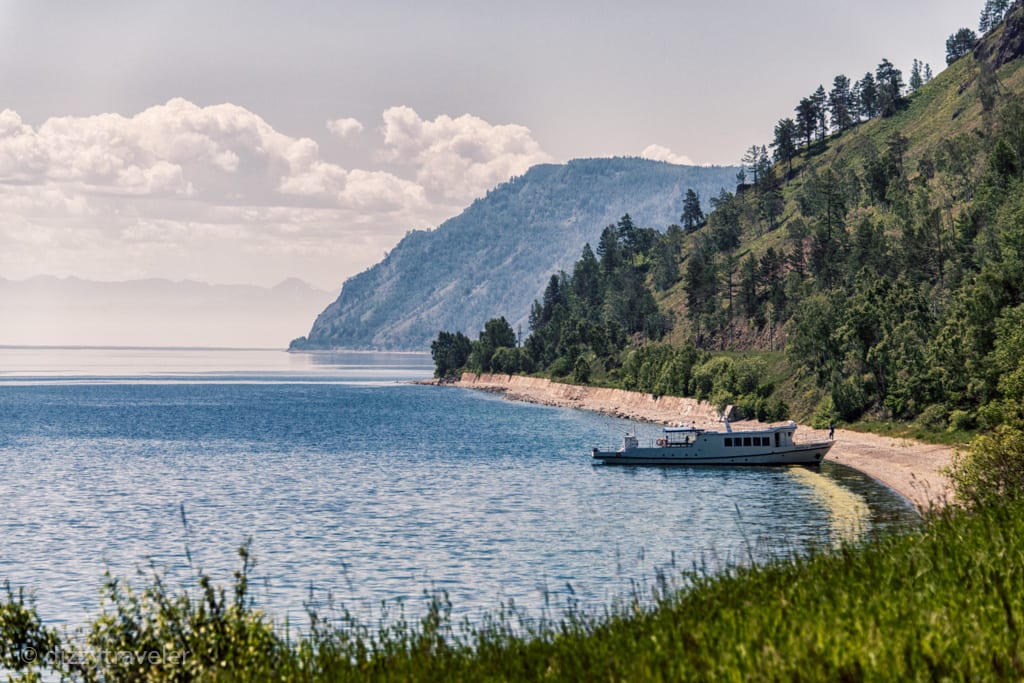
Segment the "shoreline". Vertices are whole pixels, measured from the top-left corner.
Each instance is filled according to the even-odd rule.
[[[458,381],[442,383],[435,379],[417,381],[418,384],[456,387],[501,394],[507,399],[556,407],[582,409],[620,418],[669,426],[694,425],[713,429],[719,422],[719,411],[709,403],[694,399],[669,396],[655,397],[650,394],[617,389],[564,384],[534,377],[465,373]],[[950,464],[955,451],[952,447],[841,429],[836,429],[835,444],[825,459],[856,469],[888,487],[903,497],[920,513],[947,505],[952,501],[951,482],[941,471]],[[818,430],[806,425],[798,425],[798,441],[827,440],[827,430]],[[764,424],[751,421],[733,422],[737,428],[755,428]]]

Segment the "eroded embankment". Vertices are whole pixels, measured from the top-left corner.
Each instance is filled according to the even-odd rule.
[[[453,386],[504,394],[507,399],[554,406],[583,409],[628,419],[670,425],[695,425],[713,428],[719,420],[719,411],[711,404],[693,399],[669,396],[655,397],[650,394],[616,389],[571,385],[533,377],[465,373]],[[920,510],[945,505],[951,499],[950,481],[942,472],[950,463],[955,449],[910,440],[844,430],[836,430],[836,443],[828,455],[829,459],[857,469],[892,488],[910,501]],[[827,432],[802,425],[797,433],[800,441],[812,441],[827,438]],[[758,423],[736,423],[735,427],[753,426]]]

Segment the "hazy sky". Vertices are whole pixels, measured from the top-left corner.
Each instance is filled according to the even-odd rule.
[[[271,285],[291,275],[328,289],[380,259],[408,229],[434,227],[492,186],[538,162],[597,156],[639,155],[679,162],[731,164],[753,143],[769,143],[773,125],[803,97],[841,72],[856,80],[886,56],[908,75],[913,57],[944,68],[944,39],[962,25],[975,28],[982,0],[703,2],[532,2],[313,2],[0,0],[0,278],[17,279],[43,274],[113,280],[151,277]]]

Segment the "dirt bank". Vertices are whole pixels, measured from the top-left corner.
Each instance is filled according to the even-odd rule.
[[[508,399],[561,407],[585,409],[617,417],[669,425],[690,425],[713,427],[718,423],[719,413],[712,405],[692,399],[665,396],[656,398],[652,395],[622,390],[571,385],[530,377],[466,373],[453,386],[500,393]],[[887,437],[839,429],[835,434],[836,443],[827,458],[857,469],[894,489],[920,509],[944,505],[950,500],[950,481],[941,472],[950,462],[955,450],[949,447],[926,444],[907,439]],[[802,426],[797,433],[800,441],[811,441],[827,438],[827,432]],[[738,428],[758,423],[736,423]]]

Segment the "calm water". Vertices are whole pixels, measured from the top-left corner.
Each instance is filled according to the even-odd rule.
[[[657,429],[578,411],[513,403],[482,393],[397,383],[430,375],[429,356],[411,354],[289,354],[272,351],[0,348],[0,578],[35,592],[40,613],[51,623],[79,624],[95,613],[104,570],[143,584],[136,572],[152,564],[166,570],[173,586],[186,582],[187,557],[222,581],[229,582],[239,544],[252,537],[258,602],[276,617],[304,624],[303,601],[329,595],[359,614],[374,615],[381,600],[403,598],[417,605],[424,589],[447,589],[457,611],[472,616],[510,599],[537,614],[547,600],[563,605],[568,595],[597,611],[635,583],[650,582],[656,568],[714,566],[826,544],[913,520],[913,512],[896,494],[845,467],[766,469],[609,468],[591,465],[589,447],[615,444],[627,428],[652,437]]]

